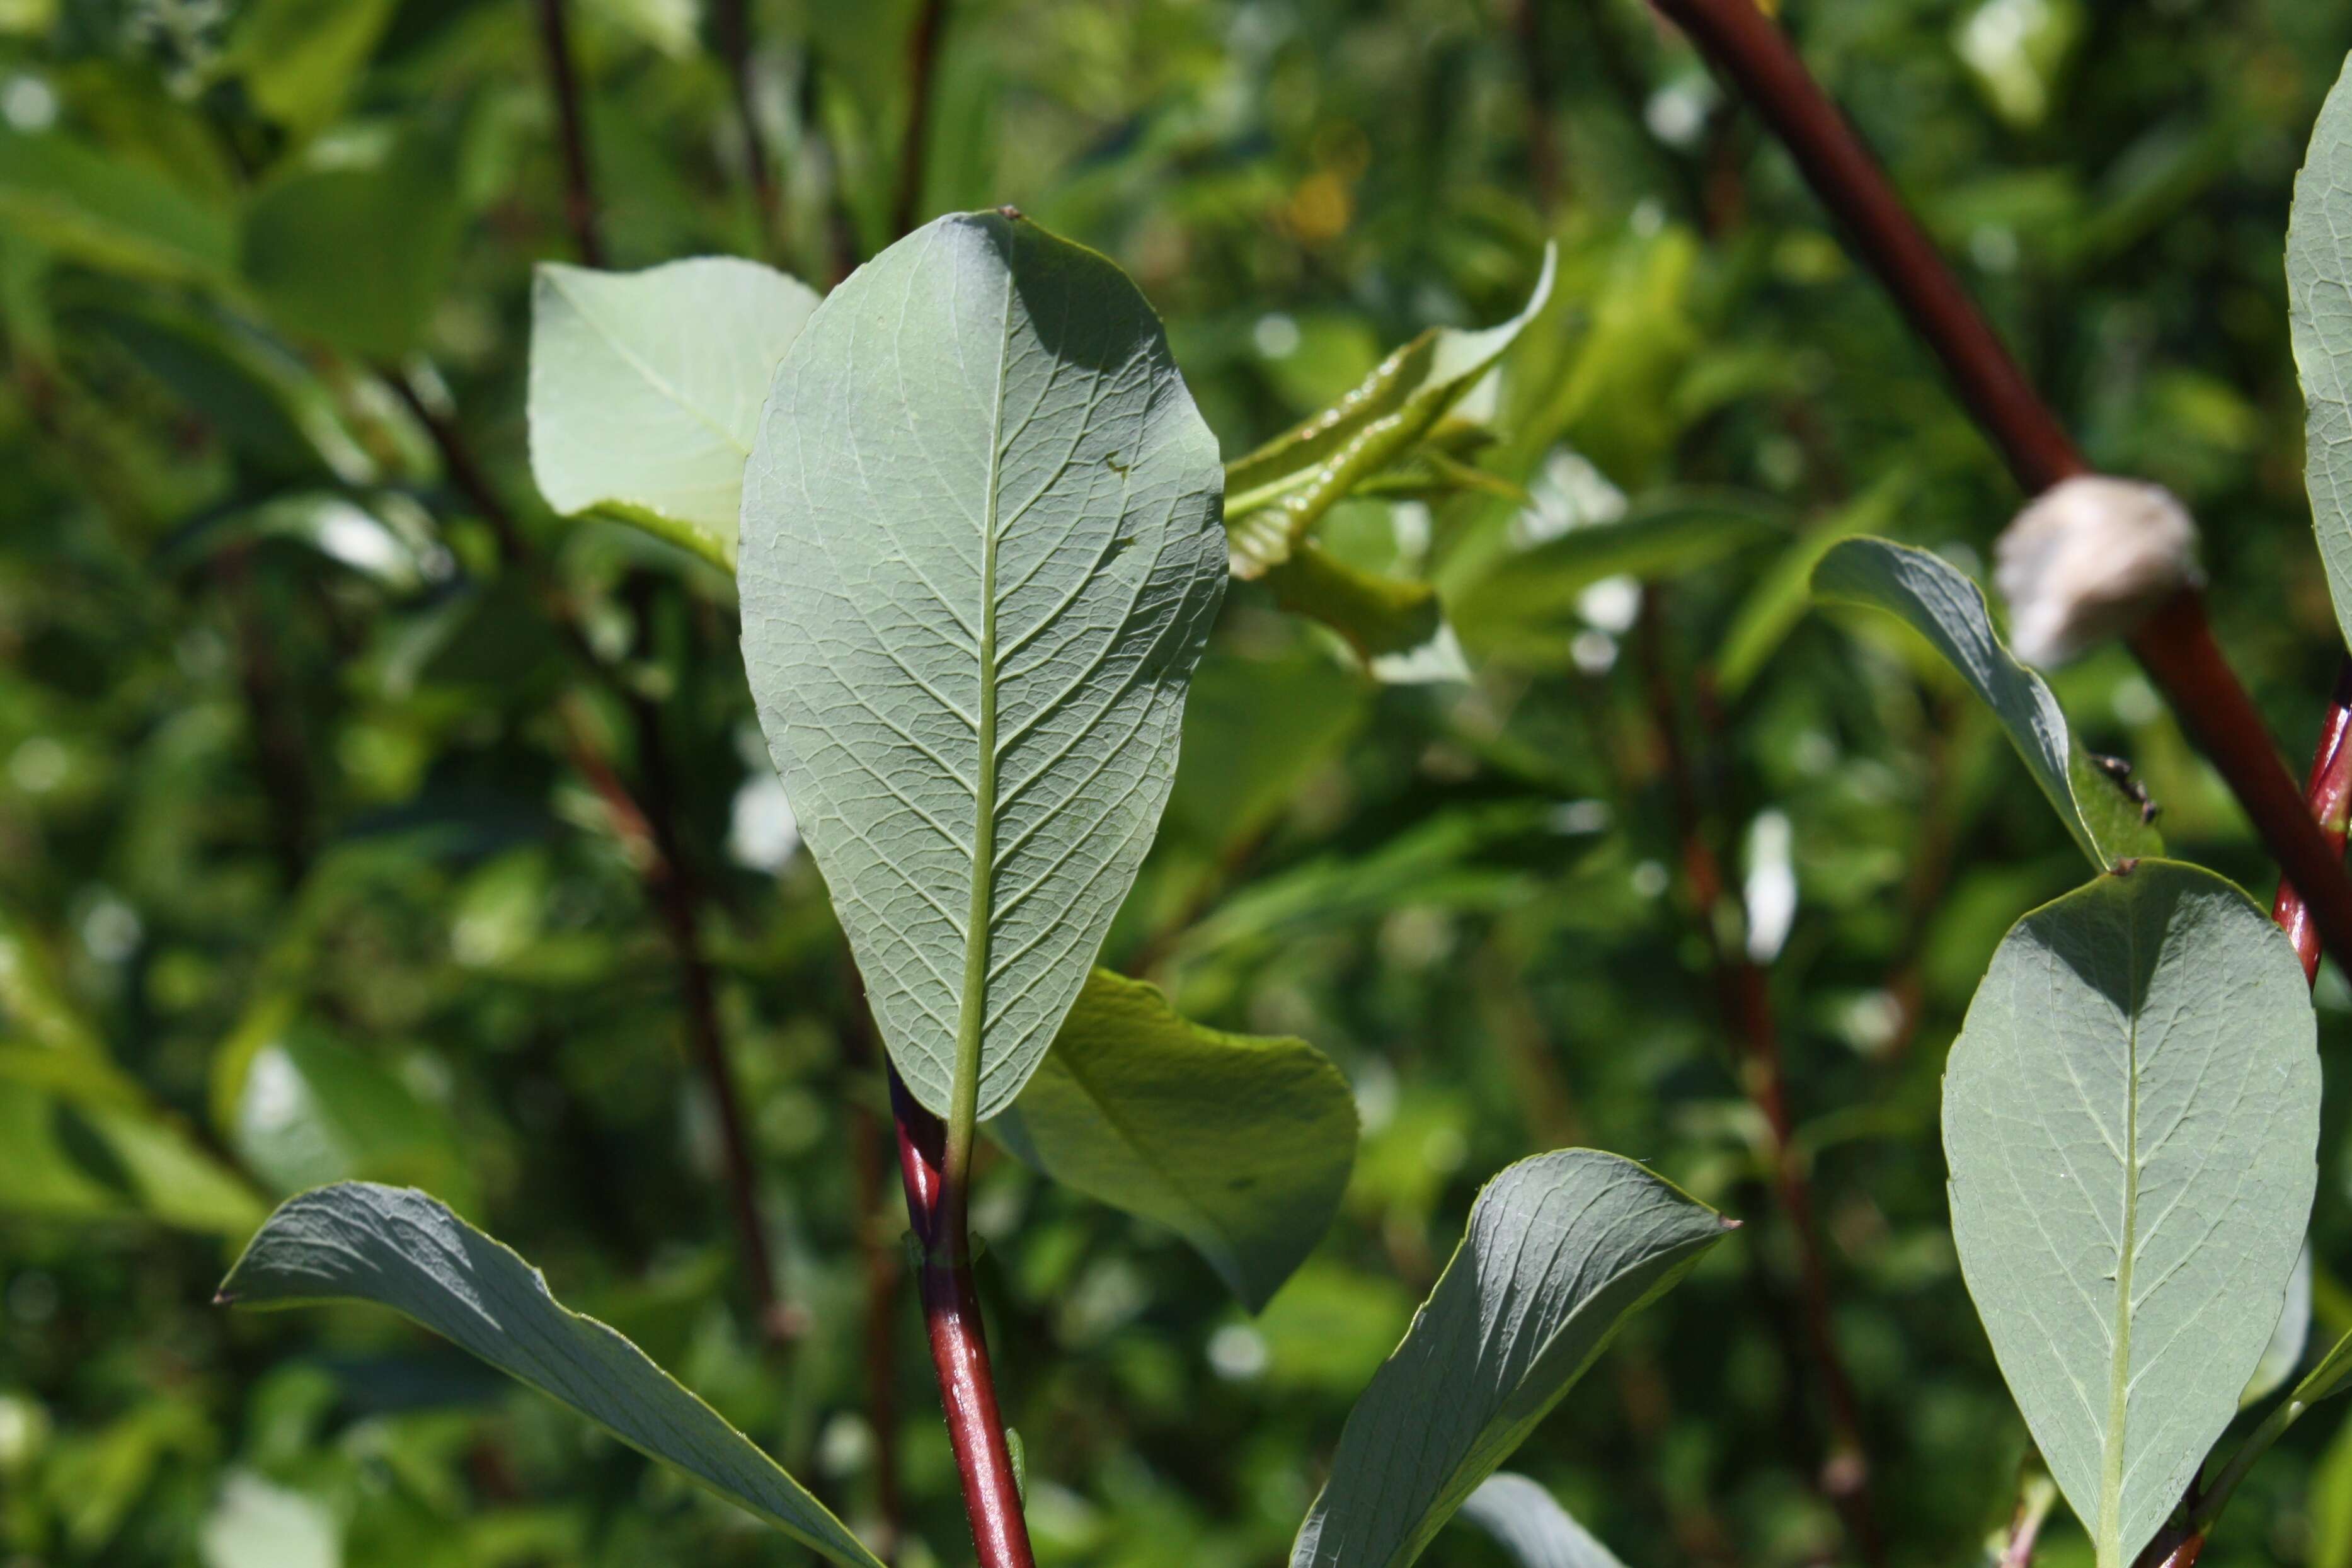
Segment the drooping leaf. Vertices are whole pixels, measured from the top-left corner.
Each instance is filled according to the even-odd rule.
[[[762,725],[809,847],[831,886],[893,1060],[922,1103],[945,1115],[961,1081],[985,1119],[1008,1106],[1052,1041],[1152,835],[1174,771],[1184,692],[1225,586],[1214,448],[1145,300],[1111,264],[1013,215],[950,214],[893,245],[821,305],[780,366],[745,482],[740,596],[746,660]]]
[[[1996,953],[1949,1057],[1942,1109],[1953,1226],[1963,1272],[2008,1384],[2060,1488],[2092,1535],[2102,1568],[2126,1564],[2161,1525],[2225,1426],[2271,1335],[2307,1220],[2315,1182],[2319,1094],[2315,1019],[2299,965],[2284,936],[2234,887],[2213,873],[2179,862],[2145,860],[2126,874],[2106,876],[2021,919]]]
[[[543,263],[534,278],[528,423],[532,473],[542,494],[560,514],[610,511],[732,569],[745,465],[776,368],[818,304],[815,292],[786,275],[754,262],[712,256],[678,261],[627,275]]]
[[[1387,655],[1409,653],[1437,636],[1443,622],[1436,591],[1427,583],[1366,571],[1344,562],[1311,541],[1305,541],[1265,575],[1281,608],[1319,621],[1339,632],[1358,656],[1368,664]]]
[[[1678,1281],[1732,1224],[1632,1161],[1597,1151],[1572,1148],[1520,1161],[1493,1179],[1474,1207],[1465,1239],[1399,1347],[1375,1376],[1347,1420],[1326,1486],[1302,1525],[1291,1555],[1292,1568],[1405,1568],[1475,1489],[1508,1457],[1590,1365],[1626,1318]]]
[[[878,1561],[827,1510],[747,1438],[609,1327],[563,1308],[549,1292],[541,1276],[513,1251],[472,1228],[423,1192],[349,1182],[305,1193],[284,1203],[261,1228],[220,1289],[222,1303],[263,1309],[357,1301],[386,1306],[610,1430],[624,1441],[754,1513],[835,1562],[856,1568],[878,1568]]]
[[[1334,404],[1234,463],[1228,468],[1226,518],[1234,574],[1252,579],[1284,561],[1331,507],[1365,484],[1414,456],[1448,414],[1495,365],[1549,298],[1557,266],[1556,249],[1548,246],[1537,282],[1519,315],[1482,331],[1433,327],[1391,354],[1356,388]]]
[[[2161,854],[2162,841],[2137,806],[2073,737],[2063,713],[2040,676],[2015,659],[1994,630],[1981,589],[1961,572],[1927,551],[1876,538],[1852,538],[1838,543],[1824,555],[1811,576],[1815,597],[1862,604],[1895,614],[1923,636],[1994,714],[2033,779],[2086,856],[2104,871],[2128,858]]]
[[[1499,1470],[1482,1483],[1463,1504],[1459,1516],[1491,1537],[1519,1568],[1624,1568],[1618,1559],[1574,1519],[1543,1487],[1525,1476]]]
[[[1328,1058],[1302,1040],[1229,1034],[1191,1023],[1172,1009],[1158,988],[1097,968],[1019,1099],[992,1124],[999,1138],[1026,1163],[1092,1197],[1171,1228],[1187,1239],[1252,1312],[1260,1311],[1321,1238],[1345,1189],[1356,1149],[1357,1117],[1351,1091]]]
[[[2306,400],[2305,476],[2314,526],[2340,630],[2352,643],[2352,57],[2323,104],[2295,185],[2287,234],[2285,257],[2293,346]]]

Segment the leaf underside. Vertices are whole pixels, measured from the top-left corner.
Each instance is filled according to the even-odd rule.
[[[848,1568],[880,1568],[878,1561],[817,1500],[740,1433],[608,1326],[563,1308],[551,1296],[541,1275],[514,1252],[459,1219],[421,1191],[349,1182],[289,1199],[265,1224],[220,1289],[225,1304],[269,1308],[360,1301],[391,1308],[608,1429],[634,1448],[671,1466]]]
[[[2316,537],[2340,630],[2352,643],[2352,58],[2323,103],[2294,190],[2285,248],[2292,342],[2306,400],[2306,484]]]
[[[1568,1391],[1628,1316],[1675,1283],[1730,1228],[1723,1218],[1633,1162],[1598,1151],[1573,1148],[1523,1160],[1496,1176],[1476,1200],[1463,1242],[1397,1349],[1373,1378],[1347,1420],[1327,1484],[1301,1527],[1291,1557],[1292,1568],[1403,1568]]]
[[[2022,918],[1998,949],[1948,1060],[1943,1114],[1953,1228],[1962,1269],[2002,1371],[2059,1487],[2093,1535],[2102,1568],[2123,1568],[2161,1525],[2231,1416],[2275,1326],[2315,1191],[2319,1088],[2314,1015],[2292,947],[2240,891],[2215,874],[2175,862],[2147,861],[2124,876],[2107,876]]]
[[[1225,585],[1217,453],[1145,300],[1108,261],[1015,218],[991,213],[938,219],[871,261],[821,305],[779,369],[745,483],[740,590],[745,656],[764,730],[809,845],[830,884],[894,1062],[926,1107],[950,1116],[960,1060],[973,1065],[979,1117],[1010,1105],[1070,1009],[1154,831],[1174,773],[1184,693]]]

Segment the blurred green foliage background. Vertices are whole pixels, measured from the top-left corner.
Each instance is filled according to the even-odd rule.
[[[422,1185],[542,1265],[561,1297],[625,1331],[870,1533],[895,1518],[904,1563],[960,1562],[968,1546],[909,1288],[890,1279],[904,1227],[838,936],[757,739],[724,575],[627,528],[546,515],[521,442],[530,267],[576,256],[539,5],[521,0],[0,0],[0,1564],[301,1568],[788,1563],[799,1551],[382,1313],[234,1319],[208,1302],[236,1245],[278,1196],[346,1176]],[[2025,1442],[1952,1260],[1935,1116],[1942,1053],[1996,940],[2084,867],[1987,716],[1891,621],[1809,611],[1803,554],[1842,530],[1891,533],[1975,569],[2017,500],[1995,459],[1759,128],[1636,0],[950,0],[914,198],[917,214],[1010,202],[1133,272],[1231,457],[1343,392],[1413,331],[1510,315],[1557,237],[1561,284],[1511,356],[1501,437],[1478,462],[1526,494],[1345,506],[1324,536],[1344,559],[1439,587],[1472,678],[1381,682],[1258,587],[1236,586],[1194,695],[1175,803],[1104,961],[1159,979],[1202,1022],[1310,1038],[1350,1076],[1365,1134],[1340,1225],[1256,1321],[1181,1244],[993,1158],[981,1179],[982,1281],[1043,1562],[1213,1568],[1280,1561],[1349,1406],[1444,1261],[1479,1183],[1516,1156],[1580,1141],[1643,1159],[1750,1224],[1628,1333],[1518,1458],[1633,1564],[1855,1561],[1818,1480],[1828,1414],[1805,1355],[1790,1232],[1765,1189],[1767,1137],[1711,982],[1706,921],[1765,966],[1891,1562],[1966,1563],[2013,1507]],[[2103,468],[2167,483],[2199,514],[2221,635],[2290,752],[2306,753],[2340,649],[2308,530],[2280,256],[2291,177],[2352,18],[2315,0],[1789,0],[1782,17]],[[891,237],[908,114],[912,1],[572,0],[566,10],[606,266],[744,253],[824,285]],[[2269,894],[2271,873],[2234,808],[2120,653],[2056,678],[2075,726],[2137,767],[2171,847]],[[2352,1443],[2315,1418],[2255,1475],[2206,1560],[2352,1564]],[[729,1218],[715,1104],[692,1063],[706,1019],[739,1080],[790,1341],[761,1333]],[[2319,1334],[2352,1326],[2352,1152],[2331,1104],[2315,1230]],[[1739,909],[1693,906],[1654,692],[1663,684]],[[2325,1050],[2340,1050],[2352,993],[2331,969],[2319,987]],[[1433,1561],[1498,1561],[1457,1528]],[[746,161],[738,63],[765,175]],[[2042,1561],[2089,1561],[2068,1524]]]

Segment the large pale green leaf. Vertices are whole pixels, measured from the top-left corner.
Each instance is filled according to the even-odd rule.
[[[2352,643],[2352,58],[2322,106],[2294,190],[2285,248],[2292,342],[2306,400],[2306,484],[2317,540],[2340,630]]]
[[[1097,968],[1015,1103],[992,1124],[998,1136],[1025,1162],[1090,1197],[1170,1227],[1186,1239],[1252,1311],[1260,1311],[1321,1238],[1344,1191],[1355,1155],[1358,1124],[1351,1091],[1328,1058],[1302,1040],[1229,1034],[1191,1023],[1174,1011],[1156,988]]]
[[[1464,1240],[1400,1345],[1374,1377],[1347,1420],[1326,1486],[1304,1521],[1292,1552],[1292,1568],[1405,1568],[1475,1489],[1512,1453],[1597,1356],[1626,1317],[1674,1285],[1732,1225],[1635,1163],[1601,1152],[1571,1148],[1520,1161],[1494,1178],[1475,1205]]]
[[[2022,918],[1999,947],[1950,1053],[1942,1107],[1954,1232],[1964,1275],[2005,1376],[2059,1488],[2092,1533],[2101,1568],[2123,1568],[2159,1528],[2229,1419],[2272,1334],[2306,1223],[2315,1185],[2320,1087],[2314,1013],[2292,946],[2241,892],[2215,874],[2179,862],[2144,860],[2126,874],[2106,876]]]
[[[712,256],[683,260],[628,275],[554,264],[541,265],[534,282],[529,402],[530,458],[535,481],[551,507],[567,515],[596,510],[619,515],[731,568],[745,466],[776,367],[819,303],[814,291],[786,275],[754,262]]]
[[[513,1251],[472,1228],[423,1192],[350,1182],[305,1193],[283,1204],[260,1229],[221,1288],[222,1303],[270,1309],[354,1300],[389,1307],[610,1430],[632,1447],[679,1470],[830,1558],[854,1568],[878,1568],[878,1561],[829,1511],[752,1443],[609,1327],[565,1309],[551,1297],[541,1276]]]
[[[1996,716],[2035,782],[2093,864],[2107,870],[2127,858],[2161,854],[2162,841],[2134,802],[2072,737],[2064,714],[2042,677],[2016,660],[1996,632],[1980,588],[1964,574],[1929,552],[1877,538],[1852,538],[1838,543],[1824,555],[1811,575],[1815,597],[1858,603],[1895,614],[1926,639]]]
[[[1441,433],[1444,421],[1476,387],[1549,300],[1557,267],[1557,249],[1548,246],[1535,287],[1518,315],[1482,331],[1433,327],[1391,354],[1357,387],[1336,402],[1230,465],[1226,479],[1233,571],[1252,579],[1285,560],[1333,505],[1412,459],[1427,456],[1421,449]],[[1429,479],[1416,470],[1408,489]]]
[[[780,367],[745,479],[740,593],[746,660],[762,725],[805,838],[830,885],[894,1062],[926,1106],[946,1114],[961,1082],[987,1118],[1012,1103],[1074,1001],[1154,831],[1174,772],[1184,693],[1225,585],[1216,453],[1147,303],[1113,265],[1012,214],[943,217],[889,247],[820,305]]]
[[[1543,1487],[1523,1475],[1497,1471],[1480,1485],[1463,1504],[1459,1516],[1494,1539],[1519,1568],[1624,1568],[1618,1559],[1574,1519]]]

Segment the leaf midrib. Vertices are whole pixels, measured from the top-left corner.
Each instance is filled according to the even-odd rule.
[[[2119,1568],[2123,1479],[2130,1368],[2131,1291],[2137,1241],[2137,1207],[2139,1170],[2137,1138],[2138,1082],[2138,1026],[2145,998],[2138,996],[2138,927],[2136,910],[2126,908],[2125,923],[2127,970],[2134,994],[2126,1023],[2126,1124],[2124,1155],[2124,1208],[2116,1278],[2108,1409],[2103,1441],[2099,1527],[2095,1555],[2102,1568]]]
[[[950,1086],[950,1128],[970,1129],[976,1118],[986,1017],[992,906],[996,779],[997,620],[996,571],[1004,413],[1010,340],[1013,329],[1014,270],[1009,256],[1005,258],[999,356],[996,370],[984,513],[981,579],[982,613],[977,649],[979,699],[976,729],[977,767],[970,898],[966,936],[966,964],[959,1009],[956,1052]]]

